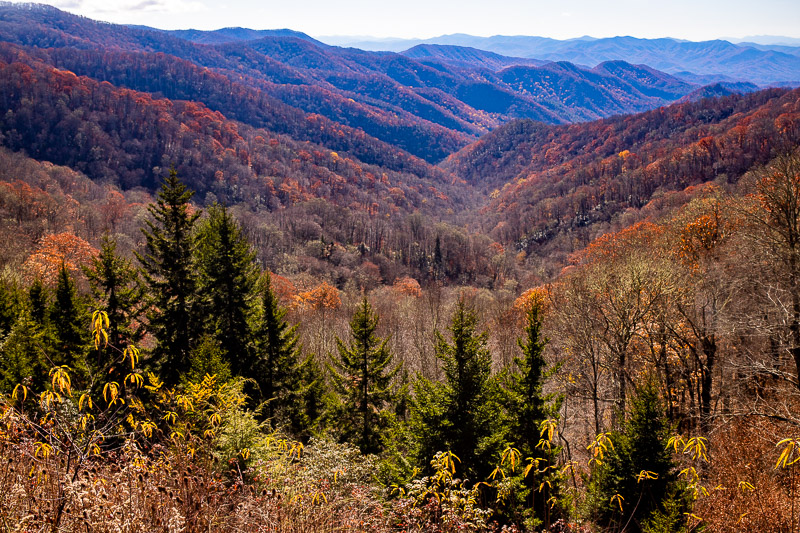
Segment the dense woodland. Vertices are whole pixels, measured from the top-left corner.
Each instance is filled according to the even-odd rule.
[[[299,527],[334,530],[343,523],[355,530],[642,530],[791,530],[793,518],[798,344],[796,232],[800,208],[800,153],[780,154],[742,179],[743,195],[708,183],[687,203],[656,222],[642,222],[594,241],[555,279],[521,292],[510,287],[493,291],[452,285],[437,275],[436,249],[427,281],[400,276],[392,284],[355,276],[341,289],[326,281],[301,287],[285,276],[262,271],[255,251],[232,211],[216,204],[200,210],[173,171],[141,217],[141,243],[134,258],[124,256],[108,232],[97,249],[73,234],[45,234],[21,268],[7,269],[2,286],[2,387],[6,395],[3,449],[13,453],[4,467],[5,509],[31,529],[138,527],[291,530]]]
[[[694,87],[646,67],[614,62],[588,70],[566,64],[508,63],[478,76],[470,64],[339,49],[293,34],[197,44],[165,33],[96,23],[49,8],[0,4],[0,516],[4,529],[30,531],[274,531],[729,532],[798,530],[800,445],[800,91],[777,89],[689,100],[638,114],[559,126],[570,118],[649,108],[687,93]],[[626,78],[646,99],[622,95]],[[558,114],[571,98],[573,115]],[[509,87],[529,83],[522,97]]]
[[[529,60],[505,57],[507,69],[495,71],[480,62],[455,64],[434,58],[417,58],[395,53],[372,53],[350,48],[330,47],[301,34],[260,35],[204,44],[202,37],[193,42],[162,31],[99,23],[45,5],[0,5],[0,42],[39,49],[37,53],[77,73],[136,90],[161,91],[170,98],[191,98],[242,122],[261,121],[263,113],[289,117],[289,125],[281,125],[282,120],[270,120],[279,130],[291,129],[299,140],[313,140],[321,133],[292,124],[300,115],[319,115],[346,128],[361,130],[357,137],[368,136],[368,144],[380,140],[433,164],[494,128],[513,119],[528,118],[554,124],[643,111],[673,102],[698,89],[698,85],[641,65],[612,61],[590,70],[567,63],[530,64]],[[271,100],[269,108],[253,110],[252,104],[231,114],[231,102],[251,93],[254,88],[264,95],[254,98]],[[171,64],[158,79],[143,80],[144,60]],[[230,96],[215,89],[220,76],[228,79]],[[203,72],[187,72],[187,61]],[[156,53],[170,57],[153,58]],[[333,150],[343,149],[326,143]],[[124,65],[112,65],[119,59]],[[206,77],[206,87],[199,84]]]

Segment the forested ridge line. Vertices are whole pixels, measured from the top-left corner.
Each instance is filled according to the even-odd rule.
[[[31,527],[68,530],[117,522],[135,529],[173,522],[189,529],[229,530],[263,523],[358,530],[589,531],[672,531],[704,525],[718,532],[791,523],[796,449],[794,406],[798,392],[796,288],[796,231],[800,197],[800,155],[787,152],[745,175],[737,193],[709,183],[669,217],[637,224],[594,241],[557,278],[521,293],[444,286],[436,279],[398,278],[392,285],[337,288],[325,282],[302,288],[283,276],[263,271],[237,217],[218,203],[200,211],[190,203],[192,194],[172,171],[148,211],[135,259],[121,256],[109,235],[98,251],[80,240],[48,239],[15,277],[7,270],[0,293],[0,318],[6,461],[6,511]],[[138,501],[110,512],[103,501]],[[120,481],[111,491],[94,476]]]

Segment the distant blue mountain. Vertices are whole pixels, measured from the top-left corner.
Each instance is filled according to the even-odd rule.
[[[689,78],[697,76],[710,80],[728,80],[747,81],[761,85],[780,85],[791,84],[800,79],[800,46],[745,43],[736,44],[722,40],[695,42],[667,38],[655,39],[643,39],[631,37],[620,37],[593,39],[585,38],[562,40],[529,36],[503,36],[479,37],[462,34],[451,34],[424,40],[387,40],[371,41],[361,40],[348,42],[342,38],[337,39],[338,44],[354,46],[367,50],[403,51],[416,46],[434,44],[470,47],[506,56],[552,61],[565,61],[591,67],[607,61],[621,60],[634,64],[644,64],[670,74],[688,73]]]
[[[715,98],[737,94],[744,94],[756,91],[759,88],[754,84],[745,82],[725,83],[723,82],[701,87],[695,90],[678,100],[678,103],[689,102],[696,102],[706,98]]]
[[[446,45],[421,44],[402,52],[404,56],[421,61],[438,61],[457,66],[486,68],[496,71],[510,66],[521,65],[540,66],[550,62],[528,58],[510,57],[470,47]]]
[[[257,40],[266,37],[292,37],[311,42],[319,46],[328,46],[323,43],[311,37],[304,33],[288,29],[262,30],[256,30],[238,27],[231,27],[208,31],[191,29],[183,30],[158,30],[172,35],[176,37],[200,44],[222,44],[227,43]]]

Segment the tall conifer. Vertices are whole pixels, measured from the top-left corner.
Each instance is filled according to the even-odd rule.
[[[18,317],[4,341],[0,346],[0,390],[9,395],[16,385],[20,383],[38,390],[47,382],[47,371],[43,364],[44,360],[43,355],[44,333],[40,324],[32,318],[29,309],[25,309]]]
[[[379,320],[365,296],[350,322],[350,344],[345,344],[340,338],[336,338],[338,357],[333,357],[329,366],[335,388],[342,402],[342,419],[344,437],[353,442],[365,453],[377,453],[382,449],[381,432],[387,426],[393,392],[392,381],[400,367],[390,368],[393,358],[387,344],[389,339],[381,339],[374,334]]]
[[[143,311],[144,290],[137,271],[130,261],[116,254],[116,242],[107,235],[103,239],[100,253],[93,260],[90,266],[83,271],[89,281],[93,295],[93,311],[100,310],[106,312],[109,318],[108,335],[108,343],[117,352],[122,350],[129,344],[138,344],[143,334],[137,323]]]
[[[224,359],[229,365],[232,372],[237,375],[250,375],[254,364],[252,343],[251,322],[257,276],[255,254],[239,226],[226,209],[218,204],[208,210],[208,217],[200,224],[197,234],[197,262],[199,274],[199,292],[201,296],[206,332],[218,342]]]
[[[156,204],[148,207],[153,220],[147,220],[143,231],[146,241],[145,252],[136,255],[142,267],[142,275],[148,287],[151,307],[148,317],[148,328],[157,341],[153,356],[161,368],[161,375],[169,383],[177,383],[180,374],[187,369],[191,350],[198,335],[197,277],[194,261],[194,243],[193,228],[199,214],[191,212],[189,201],[193,195],[178,178],[174,168],[162,185]]]
[[[85,377],[86,369],[86,362],[85,357],[89,347],[88,330],[89,321],[83,303],[79,300],[74,283],[66,266],[62,263],[58,273],[57,283],[53,300],[48,313],[53,335],[49,356],[51,365],[68,365],[75,374]]]
[[[535,465],[524,478],[526,505],[538,519],[552,518],[555,510],[549,500],[558,494],[558,470],[557,459],[560,449],[557,443],[548,440],[548,424],[557,422],[562,397],[551,394],[545,394],[543,388],[546,379],[556,368],[548,369],[543,352],[549,340],[542,335],[542,304],[537,301],[531,301],[526,310],[525,337],[517,340],[523,356],[515,358],[505,377],[506,409],[509,419],[507,440],[520,452],[523,458],[532,459]]]
[[[41,279],[36,278],[32,283],[28,291],[28,302],[31,319],[38,324],[43,326],[47,321],[47,311],[49,294]]]
[[[483,476],[500,449],[498,426],[498,407],[491,378],[491,355],[487,348],[487,333],[477,333],[477,318],[475,312],[461,298],[456,307],[450,324],[451,342],[437,332],[436,355],[441,360],[445,376],[445,383],[432,382],[420,376],[415,384],[415,398],[412,408],[412,427],[419,444],[418,458],[419,464],[426,464],[436,451],[451,451],[460,459],[463,471],[470,475]]]
[[[0,341],[9,333],[15,321],[17,308],[16,293],[5,281],[0,281]]]
[[[650,379],[640,383],[629,406],[629,413],[620,430],[611,433],[613,445],[598,470],[593,486],[598,499],[600,523],[610,528],[619,528],[627,524],[630,531],[642,531],[644,523],[651,520],[673,522],[670,528],[658,531],[678,531],[684,518],[681,506],[685,504],[682,484],[678,479],[671,449],[667,446],[671,428],[655,382]],[[618,496],[619,502],[612,501]]]
[[[52,341],[52,334],[48,317],[48,292],[41,280],[35,279],[29,288],[26,301],[21,304],[21,308],[7,336],[0,347],[0,389],[9,394],[17,384],[21,383],[34,388],[41,388],[47,381],[47,372],[52,365],[48,362],[49,352],[48,348]]]
[[[297,326],[290,326],[284,319],[287,310],[281,308],[271,285],[271,276],[267,273],[264,279],[261,310],[256,332],[256,355],[255,378],[263,398],[267,401],[264,412],[267,418],[274,419],[278,422],[289,422],[295,431],[302,429],[302,402],[299,396],[301,386],[300,365],[300,349],[298,343]]]

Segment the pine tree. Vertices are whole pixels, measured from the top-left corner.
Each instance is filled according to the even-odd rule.
[[[109,348],[98,350],[98,358],[105,352],[105,357],[94,362],[98,368],[109,363],[130,344],[138,345],[143,335],[141,328],[137,325],[143,312],[144,292],[138,272],[129,261],[116,254],[116,242],[106,235],[103,239],[100,253],[92,261],[91,266],[83,270],[90,284],[93,295],[93,311],[100,310],[107,313],[109,320],[107,331]]]
[[[57,283],[53,301],[48,313],[53,335],[50,353],[51,365],[68,365],[74,373],[73,380],[75,386],[75,376],[86,377],[86,355],[89,347],[88,336],[88,326],[89,322],[85,308],[78,298],[77,291],[66,266],[62,263],[58,273]]]
[[[16,291],[9,287],[5,281],[0,281],[0,342],[9,333],[15,321],[17,313],[17,298]]]
[[[25,309],[18,317],[5,340],[0,347],[0,391],[10,394],[18,383],[39,390],[47,381],[47,371],[43,364],[44,335],[41,324],[33,319],[29,309]]]
[[[252,338],[250,326],[257,275],[255,254],[239,226],[224,207],[215,204],[208,210],[208,218],[201,223],[197,235],[197,262],[199,274],[199,292],[202,298],[203,313],[206,317],[206,332],[218,341],[223,357],[235,375],[248,375],[253,369]]]
[[[181,373],[187,370],[192,347],[198,336],[199,327],[197,293],[197,278],[194,260],[195,246],[193,228],[199,214],[190,212],[189,201],[193,194],[181,183],[174,168],[161,186],[156,205],[147,207],[153,219],[146,221],[146,228],[142,229],[146,241],[145,254],[136,254],[142,268],[142,274],[148,288],[151,309],[148,315],[148,328],[158,342],[152,355],[161,368],[160,374],[167,383],[177,383]]]
[[[393,357],[387,345],[389,339],[380,339],[375,334],[379,319],[373,312],[368,300],[365,296],[350,322],[351,343],[347,346],[340,338],[336,338],[338,357],[332,358],[332,363],[329,367],[335,388],[340,398],[342,405],[343,436],[358,446],[363,453],[376,453],[382,450],[381,433],[387,426],[393,392],[392,380],[401,367],[390,368]]]
[[[311,436],[312,431],[324,417],[326,399],[329,395],[323,371],[317,362],[313,353],[309,353],[298,367],[299,385],[292,395],[299,400],[294,406],[288,406],[288,417],[295,437],[306,440]]]
[[[190,382],[197,383],[202,381],[206,375],[214,375],[219,383],[224,383],[230,380],[231,376],[230,368],[224,356],[224,353],[217,340],[209,335],[203,335],[199,340],[190,355],[189,366],[186,372],[181,375],[185,382]]]
[[[655,515],[682,514],[676,508],[682,497],[680,483],[677,479],[675,464],[667,444],[671,428],[659,396],[656,384],[650,379],[639,386],[630,404],[628,417],[619,431],[612,432],[611,439],[613,444],[599,468],[593,484],[600,513],[600,522],[610,527],[628,525],[627,531],[641,531],[644,523]]]
[[[47,372],[52,365],[48,359],[50,346],[52,342],[52,334],[48,317],[48,291],[42,282],[36,279],[28,289],[28,298],[20,304],[20,309],[5,339],[0,346],[0,390],[9,394],[18,383],[40,390],[47,381]]]
[[[498,454],[502,438],[498,430],[499,415],[496,395],[491,378],[491,356],[486,346],[488,334],[476,332],[477,318],[475,312],[461,299],[456,306],[449,329],[451,336],[450,343],[437,331],[436,355],[442,362],[445,378],[445,383],[438,383],[419,377],[415,385],[415,400],[412,407],[412,427],[419,445],[418,456],[419,464],[425,465],[437,451],[451,451],[459,458],[463,471],[468,475],[482,476]]]
[[[47,289],[41,280],[37,278],[32,283],[28,291],[28,301],[31,319],[41,326],[45,325],[47,318],[48,299],[49,297]]]
[[[444,274],[444,261],[443,254],[441,248],[440,236],[437,235],[435,242],[434,252],[433,257],[433,276],[434,280],[438,280],[442,278]]]
[[[290,326],[284,319],[286,312],[280,305],[271,285],[271,277],[268,272],[264,278],[261,311],[256,331],[256,354],[255,379],[266,402],[264,413],[267,418],[289,423],[295,432],[303,431],[303,405],[299,397],[301,388],[299,339],[296,326]]]
[[[505,376],[505,405],[508,418],[508,442],[520,452],[522,457],[533,461],[534,466],[523,479],[527,494],[525,507],[532,510],[534,517],[551,522],[553,515],[550,499],[558,496],[557,458],[561,448],[557,444],[548,440],[548,424],[556,424],[562,398],[542,392],[545,379],[556,369],[548,369],[544,356],[544,350],[549,340],[542,336],[542,307],[539,301],[531,301],[526,309],[525,338],[517,340],[523,356],[514,358],[512,365]]]

